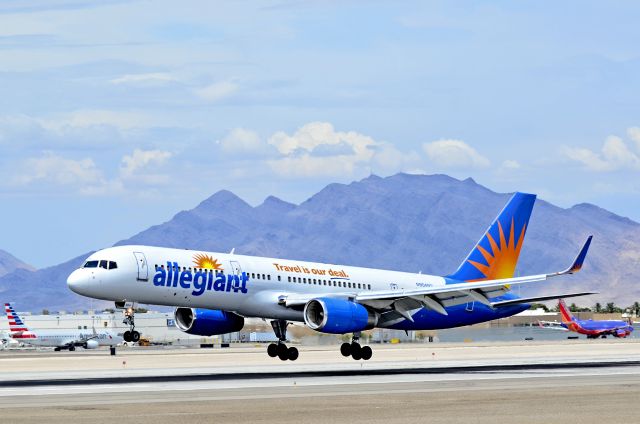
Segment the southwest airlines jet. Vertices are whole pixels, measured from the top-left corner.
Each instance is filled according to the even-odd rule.
[[[297,348],[285,346],[287,325],[291,322],[301,322],[317,332],[338,334],[353,333],[352,342],[341,345],[341,353],[354,359],[371,359],[372,348],[358,344],[361,331],[378,327],[405,330],[443,329],[473,324],[510,316],[530,308],[528,302],[587,294],[579,293],[522,299],[509,291],[512,286],[545,280],[558,275],[575,273],[581,269],[591,240],[590,236],[572,265],[562,272],[519,277],[513,276],[536,196],[516,192],[455,272],[445,277],[421,274],[283,259],[228,254],[145,246],[121,246],[104,249],[91,255],[80,269],[75,270],[67,279],[71,291],[93,298],[115,301],[117,307],[136,302],[150,304],[175,306],[176,325],[186,333],[207,336],[238,331],[243,328],[245,317],[258,317],[270,320],[279,343],[269,345],[268,355],[285,360],[295,360],[298,356]],[[132,316],[129,331],[124,333],[125,340],[139,339]]]
[[[14,340],[36,346],[45,347],[54,347],[54,350],[59,351],[63,349],[74,351],[76,347],[82,347],[86,349],[95,349],[101,346],[115,346],[123,341],[123,338],[108,331],[95,332],[97,331],[68,330],[58,331],[49,330],[33,331],[29,330],[10,303],[5,303],[5,310],[9,323],[9,337]]]
[[[602,320],[579,320],[574,317],[564,301],[560,298],[559,304],[562,320],[562,326],[571,331],[586,335],[590,339],[595,339],[609,335],[619,338],[624,338],[630,335],[633,330],[633,326],[629,323],[624,321]]]

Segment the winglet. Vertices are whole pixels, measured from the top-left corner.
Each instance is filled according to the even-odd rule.
[[[551,275],[574,274],[581,270],[593,237],[594,236],[590,235],[579,253],[571,266],[565,270]]]

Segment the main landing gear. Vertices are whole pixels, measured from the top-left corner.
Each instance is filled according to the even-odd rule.
[[[368,346],[362,346],[358,343],[360,336],[360,332],[358,332],[353,334],[351,343],[343,343],[340,348],[340,351],[343,356],[347,357],[351,356],[355,360],[367,360],[371,359],[372,355],[372,349]]]
[[[123,336],[124,342],[138,342],[140,339],[140,333],[135,330],[135,326],[134,313],[133,306],[125,310],[125,318],[122,323],[129,325],[129,330],[124,332]]]
[[[276,356],[283,361],[289,360],[294,361],[299,357],[299,353],[296,347],[287,347],[285,343],[286,339],[286,329],[289,323],[284,320],[273,320],[271,323],[275,334],[278,339],[278,343],[272,343],[268,346],[267,351],[268,355],[275,358]]]

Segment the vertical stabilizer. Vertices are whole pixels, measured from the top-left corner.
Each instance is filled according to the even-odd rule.
[[[29,331],[29,330],[15,310],[11,303],[5,303],[5,312],[6,312],[9,325],[9,330],[11,338],[27,338],[31,338],[35,337]]]
[[[536,195],[516,192],[512,197],[459,267],[456,272],[447,277],[461,281],[477,281],[508,278],[514,277],[515,270],[533,207],[536,199]]]
[[[575,321],[575,317],[574,317],[569,309],[566,305],[563,299],[559,299],[559,307],[561,315],[562,322],[566,324],[567,324],[571,323]]]

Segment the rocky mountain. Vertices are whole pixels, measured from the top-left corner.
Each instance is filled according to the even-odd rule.
[[[20,269],[31,271],[36,270],[32,266],[28,265],[9,253],[3,250],[0,250],[0,277]]]
[[[496,193],[468,179],[462,181],[443,175],[416,175],[398,174],[387,178],[374,176],[349,184],[331,184],[298,206],[270,196],[260,206],[252,207],[229,191],[220,191],[190,210],[180,212],[169,221],[152,227],[116,244],[141,244],[213,251],[228,251],[233,248],[239,253],[428,273],[442,275],[454,271],[511,195]],[[612,301],[625,306],[640,298],[640,240],[640,224],[611,213],[594,205],[580,204],[565,210],[538,199],[533,213],[517,270],[520,275],[560,270],[568,266],[589,234],[595,235],[583,272],[575,276],[563,277],[529,287],[523,294],[593,290],[602,293],[582,301],[588,304]],[[53,310],[87,307],[89,301],[67,291],[65,277],[86,255],[63,264],[35,272],[17,271],[0,278],[1,297],[23,303],[22,308],[35,310],[45,307]]]

